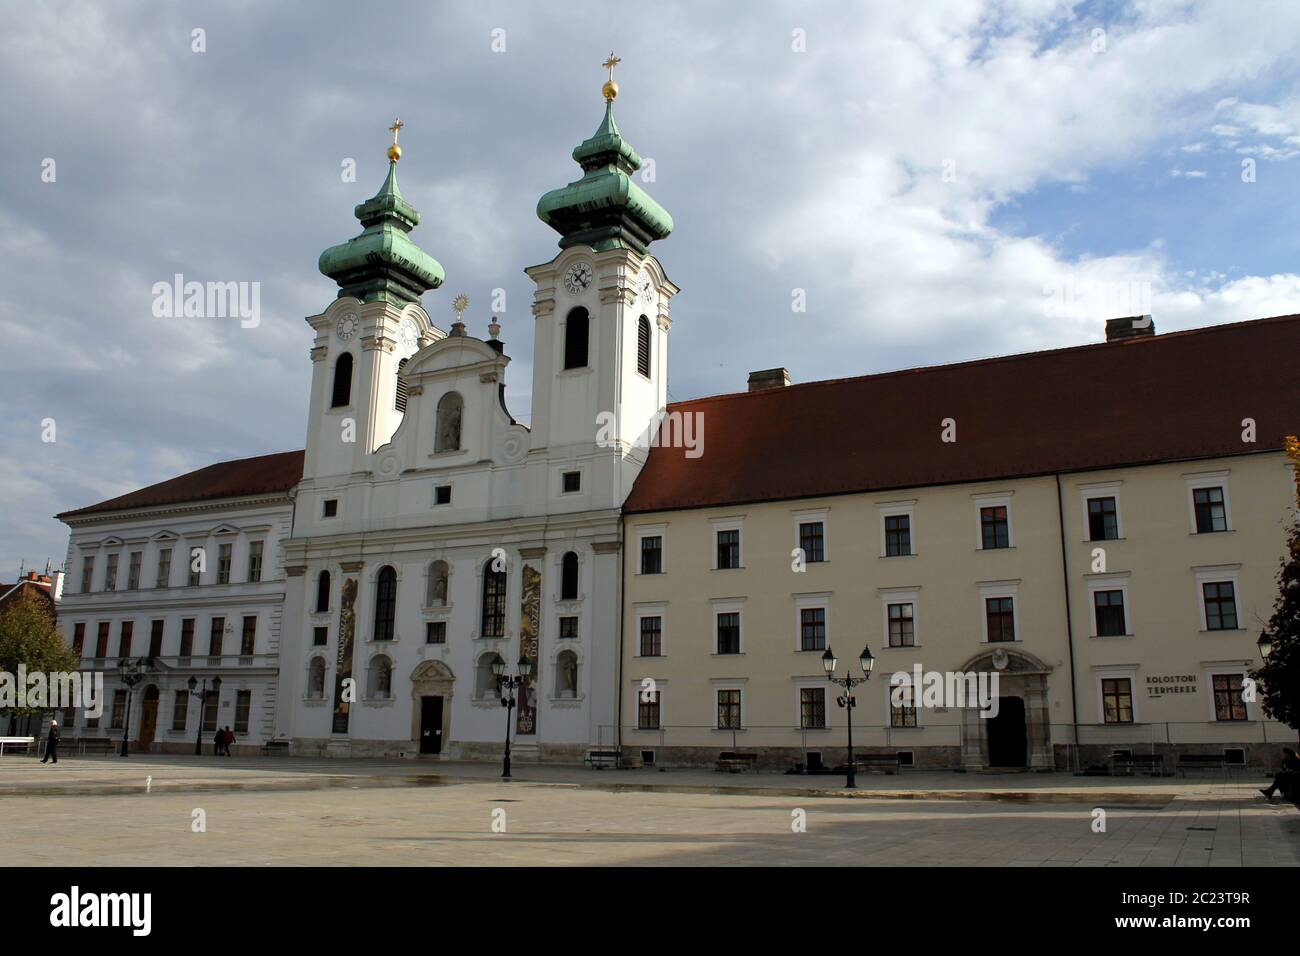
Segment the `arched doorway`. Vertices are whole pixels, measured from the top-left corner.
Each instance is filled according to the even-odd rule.
[[[1052,668],[1037,657],[1020,650],[996,647],[974,656],[960,669],[965,673],[997,674],[997,714],[991,717],[982,717],[977,707],[963,708],[961,742],[963,767],[970,771],[994,768],[1025,768],[1049,771],[1054,765],[1050,732],[1046,679]]]
[[[137,742],[137,748],[141,751],[149,751],[154,740],[156,729],[157,714],[159,703],[159,690],[157,686],[151,684],[145,689],[142,700],[141,718]]]
[[[451,706],[455,676],[446,664],[436,659],[420,663],[411,674],[412,690],[412,730],[411,737],[415,750],[422,755],[437,756],[446,754],[450,738]]]

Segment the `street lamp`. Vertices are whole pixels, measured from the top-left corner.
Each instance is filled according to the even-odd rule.
[[[118,669],[119,677],[128,689],[128,695],[125,711],[120,757],[128,757],[128,739],[133,689],[149,673],[153,670],[153,659],[149,657],[134,658],[121,658],[118,662]]]
[[[1266,629],[1261,631],[1257,644],[1258,649],[1262,660],[1266,662],[1271,654],[1274,646],[1272,635]]]
[[[511,780],[510,742],[511,712],[516,706],[516,692],[533,672],[533,663],[521,655],[517,665],[517,675],[506,675],[506,662],[498,654],[491,665],[491,672],[497,680],[501,694],[501,703],[507,712],[506,731],[502,778]]]
[[[847,730],[848,760],[846,783],[846,789],[853,789],[856,785],[856,766],[853,749],[852,732],[852,708],[857,705],[852,693],[852,688],[869,680],[874,666],[874,659],[868,646],[864,646],[859,658],[860,667],[864,675],[862,678],[854,678],[851,673],[841,678],[833,675],[838,661],[829,645],[822,657],[823,666],[829,681],[845,688],[846,694],[837,698],[837,704],[847,710],[848,724]]]
[[[205,676],[202,686],[202,694],[199,699],[200,705],[200,710],[196,735],[195,756],[202,756],[202,724],[206,701],[207,680]],[[199,683],[195,677],[191,676],[187,683],[189,691],[192,695]],[[212,689],[214,693],[218,693],[222,682],[220,676],[214,676],[212,683]]]

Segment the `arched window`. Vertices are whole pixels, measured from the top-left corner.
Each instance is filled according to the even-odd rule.
[[[564,369],[582,368],[588,366],[589,316],[587,310],[582,307],[577,307],[568,314],[565,325]]]
[[[437,408],[435,443],[435,452],[456,451],[461,449],[461,425],[463,409],[463,400],[457,392],[447,392],[439,401]]]
[[[379,572],[376,579],[376,587],[373,641],[389,641],[393,639],[394,633],[397,578],[395,570],[390,566],[385,566]]]
[[[557,655],[556,662],[555,689],[554,696],[558,698],[574,698],[578,696],[578,664],[577,655],[572,651],[566,650]]]
[[[426,600],[426,607],[441,607],[447,604],[449,569],[447,562],[438,560],[431,563],[429,567]]]
[[[647,317],[643,315],[638,318],[637,337],[637,369],[640,374],[649,377],[651,369],[651,326]]]
[[[576,600],[578,596],[579,562],[577,554],[571,551],[564,554],[562,559],[561,576],[561,600]]]
[[[500,655],[494,652],[488,652],[481,655],[476,665],[475,672],[475,698],[485,698],[491,696],[497,691],[497,680],[492,671],[493,664],[500,659]]]
[[[410,358],[402,358],[398,364],[395,391],[394,409],[400,412],[405,413],[407,407],[408,391],[408,385],[402,376],[402,371]]]
[[[353,359],[350,353],[345,352],[339,356],[335,365],[332,392],[331,407],[344,407],[349,405],[352,380],[353,364]]]
[[[324,657],[316,656],[310,661],[309,670],[307,692],[308,699],[323,699],[325,695],[325,681],[326,663]]]
[[[483,571],[482,606],[480,637],[504,637],[506,604],[507,578],[505,570],[494,570],[492,564],[497,559],[490,559]]]
[[[315,605],[315,613],[322,613],[328,612],[329,608],[331,588],[331,577],[329,571],[321,571],[318,577]]]
[[[391,688],[392,666],[391,660],[387,656],[380,654],[371,659],[368,669],[368,689],[367,696],[373,699],[385,699],[391,697]]]

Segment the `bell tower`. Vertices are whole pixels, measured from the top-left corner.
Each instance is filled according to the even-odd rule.
[[[666,238],[673,230],[673,217],[632,178],[644,161],[619,130],[612,107],[620,89],[612,74],[620,61],[612,52],[603,65],[610,73],[603,86],[604,116],[595,133],[571,153],[583,172],[579,179],[542,196],[536,215],[560,235],[560,252],[552,261],[525,270],[536,284],[533,308],[536,330],[534,343],[532,445],[534,455],[544,450],[548,461],[590,466],[591,480],[584,508],[620,507],[642,465],[667,395],[667,354],[672,298],[678,291],[649,250],[650,242]]]

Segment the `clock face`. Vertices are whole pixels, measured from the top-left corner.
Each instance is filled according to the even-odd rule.
[[[359,323],[358,317],[353,313],[347,313],[339,319],[336,329],[337,334],[340,339],[345,341],[351,338],[355,333]]]
[[[408,347],[414,347],[418,341],[418,329],[416,324],[412,318],[408,317],[402,321],[399,331],[399,335],[403,344]]]
[[[647,304],[652,302],[654,297],[654,290],[652,281],[648,274],[642,274],[637,281],[637,291],[641,300]]]
[[[586,290],[590,285],[594,277],[592,269],[588,263],[579,261],[569,267],[564,276],[564,284],[567,291],[571,294],[576,295]]]

